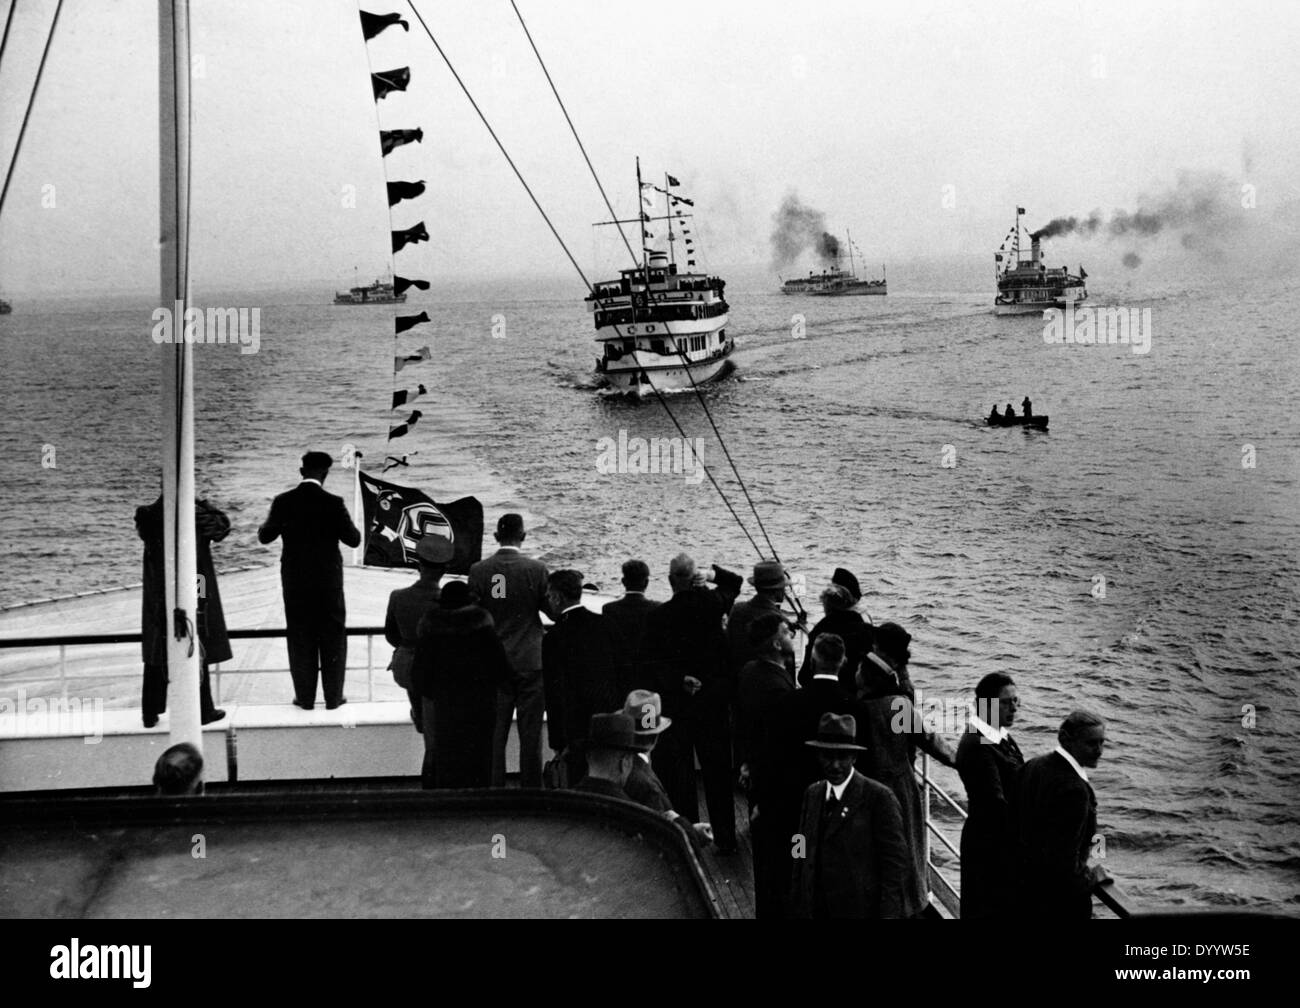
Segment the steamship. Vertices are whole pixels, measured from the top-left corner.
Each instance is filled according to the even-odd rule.
[[[996,315],[1039,314],[1045,310],[1082,302],[1088,296],[1084,282],[1087,275],[1081,265],[1079,275],[1070,274],[1066,268],[1049,269],[1043,262],[1040,234],[1030,233],[1030,258],[1020,259],[1020,218],[1025,209],[1018,207],[1015,224],[1004,240],[1002,247],[995,255],[997,291],[994,306]]]
[[[377,279],[369,286],[356,286],[345,292],[336,292],[333,303],[337,305],[344,304],[384,304],[405,303],[406,293],[396,293],[393,282]]]
[[[808,277],[792,279],[782,283],[781,292],[786,295],[829,296],[872,295],[886,295],[887,291],[885,268],[882,263],[882,277],[878,280],[868,280],[857,278],[854,266],[854,244],[846,231],[847,244],[849,249],[850,268],[846,271],[839,268],[838,262],[842,257],[836,253],[837,266],[819,273],[810,272]]]
[[[594,366],[598,377],[613,391],[638,395],[689,388],[721,377],[731,368],[728,359],[735,347],[734,339],[726,334],[729,307],[724,295],[725,281],[705,273],[680,271],[671,252],[649,249],[646,244],[652,237],[644,225],[653,220],[667,220],[669,250],[678,237],[672,228],[676,222],[686,234],[684,222],[691,217],[671,208],[685,199],[670,192],[677,180],[667,175],[664,189],[642,182],[639,161],[637,171],[639,192],[649,187],[665,194],[669,214],[654,218],[643,212],[637,220],[599,222],[603,224],[640,223],[645,253],[640,265],[620,271],[620,279],[595,283],[586,300],[603,352]],[[688,239],[687,269],[695,264]]]

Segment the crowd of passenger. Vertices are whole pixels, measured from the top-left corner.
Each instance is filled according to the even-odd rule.
[[[775,559],[757,562],[747,580],[719,566],[703,569],[683,552],[667,565],[668,600],[648,599],[651,571],[639,558],[622,565],[623,595],[596,612],[583,604],[584,577],[574,569],[551,570],[525,553],[522,516],[507,513],[497,524],[498,551],[473,566],[467,582],[440,583],[452,551],[447,540],[427,535],[419,547],[420,575],[416,585],[393,593],[387,624],[397,678],[409,691],[413,721],[425,734],[425,788],[504,787],[508,733],[518,723],[520,785],[564,787],[632,800],[682,822],[689,838],[725,857],[735,856],[747,825],[753,855],[756,914],[761,917],[918,917],[930,911],[922,796],[914,767],[917,749],[961,774],[969,805],[961,846],[961,916],[1091,917],[1091,889],[1105,874],[1088,864],[1096,828],[1095,801],[1086,773],[1100,758],[1105,728],[1097,716],[1077,710],[1063,721],[1056,750],[1026,763],[1010,733],[1019,705],[1014,680],[994,671],[975,684],[971,718],[955,748],[919,715],[909,667],[911,635],[896,622],[871,623],[856,576],[838,567],[820,597],[824,614],[809,630],[803,656],[794,653],[803,615],[789,610],[791,578]]]
[[[779,561],[758,561],[748,579],[719,566],[704,568],[683,552],[667,564],[668,600],[649,599],[651,568],[640,558],[622,564],[623,595],[596,612],[583,605],[584,577],[573,569],[552,570],[526,553],[523,517],[509,512],[496,522],[497,551],[471,566],[467,582],[444,578],[455,551],[449,539],[429,532],[417,543],[418,579],[390,596],[385,622],[394,678],[408,693],[412,724],[424,737],[424,788],[505,787],[509,733],[517,725],[519,782],[525,788],[571,788],[636,802],[681,823],[690,842],[734,858],[746,833],[752,849],[756,914],[761,917],[916,917],[930,912],[922,795],[914,767],[917,749],[959,772],[969,803],[961,841],[961,917],[1088,918],[1095,886],[1107,877],[1090,859],[1096,832],[1096,800],[1086,772],[1101,758],[1105,731],[1100,717],[1076,710],[1061,723],[1056,750],[1025,762],[1010,732],[1020,706],[1014,681],[1001,671],[987,674],[975,686],[973,712],[955,748],[919,716],[909,667],[911,635],[897,622],[872,623],[856,576],[838,567],[820,597],[823,615],[810,629]],[[361,538],[340,499],[323,491],[331,456],[313,451],[304,455],[299,487],[276,498],[258,539],[285,541],[281,566],[294,705],[311,711],[320,684],[328,710],[342,706],[346,661],[345,613],[338,543],[356,546]],[[145,544],[143,724],[153,728],[166,708],[167,674],[160,501],[136,512],[137,529]],[[202,501],[195,520],[205,584],[197,617],[204,724],[223,718],[207,687],[207,663],[230,655],[208,544],[226,536],[230,522]],[[162,794],[184,794],[201,787],[201,759],[182,745],[163,754],[154,779]],[[807,646],[796,656],[796,634],[806,630]]]

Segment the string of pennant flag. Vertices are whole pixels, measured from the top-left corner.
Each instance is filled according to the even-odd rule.
[[[678,195],[670,190],[681,185],[680,181],[670,173],[666,173],[666,184],[669,188],[662,188],[649,182],[641,182],[642,190],[649,189],[668,197],[670,211],[680,205],[695,207],[693,199]],[[687,266],[692,267],[696,266],[694,244],[690,230],[684,227],[685,219],[680,222],[682,235],[687,248]],[[641,215],[643,238],[651,238],[656,235],[643,226],[652,219],[643,209]],[[670,212],[668,238],[669,242],[675,242],[677,238],[672,231],[672,217]],[[653,208],[653,202],[643,191],[641,197],[644,204]],[[676,208],[675,217],[683,218],[683,211]],[[648,247],[642,246],[647,253],[655,251]]]
[[[387,190],[391,236],[390,247],[394,295],[402,295],[411,287],[423,292],[430,288],[430,281],[397,275],[397,256],[411,246],[430,240],[424,220],[400,229],[393,224],[394,208],[400,204],[419,199],[426,191],[426,180],[389,180]],[[431,323],[426,311],[417,314],[397,315],[394,321],[393,390],[390,412],[409,405],[428,391],[421,383],[414,389],[398,388],[399,374],[404,368],[432,359],[432,350],[426,345],[413,352],[402,353],[398,338],[418,326]],[[405,92],[412,80],[409,66],[371,72],[372,92],[377,105],[394,92]],[[375,14],[362,9],[359,13],[364,38],[367,43],[389,28],[398,26],[409,32],[409,23],[398,13]],[[379,136],[381,154],[385,159],[395,150],[411,143],[423,143],[422,128],[381,129]],[[389,443],[410,433],[422,416],[421,410],[412,410],[401,422],[390,425],[387,437]],[[383,470],[407,464],[408,453],[399,456],[388,455]]]
[[[358,468],[356,486],[363,517],[362,564],[371,567],[417,567],[417,549],[424,536],[436,532],[452,544],[452,556],[447,562],[447,573],[464,574],[481,558],[483,514],[481,503],[472,496],[440,504],[419,488],[388,483]],[[390,232],[389,256],[394,296],[403,296],[408,289],[430,290],[430,281],[397,275],[398,256],[407,264],[414,246],[431,240],[424,220],[400,228],[394,220],[395,208],[409,220],[410,204],[425,195],[426,180],[391,179],[389,156],[404,146],[423,142],[423,129],[416,127],[386,128],[383,101],[395,92],[405,92],[413,79],[408,65],[379,71],[374,70],[371,43],[380,34],[396,26],[409,33],[410,25],[399,13],[376,14],[363,10],[359,12],[379,127],[379,145],[385,168]],[[431,321],[426,310],[415,314],[396,314],[393,325],[392,387],[385,459],[382,472],[409,467],[418,450],[398,451],[393,442],[410,434],[423,415],[411,405],[429,393],[424,383],[407,386],[401,372],[433,359],[433,350],[426,344],[413,351],[404,347],[404,335]]]

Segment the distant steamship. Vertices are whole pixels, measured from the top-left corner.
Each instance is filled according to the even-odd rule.
[[[833,256],[837,266],[819,273],[810,272],[808,277],[783,281],[781,292],[788,295],[835,296],[864,295],[887,295],[887,287],[884,264],[881,278],[875,281],[857,278],[854,263],[854,247],[850,235],[846,232],[850,268],[846,271],[839,268],[839,261],[843,258],[837,248]]]

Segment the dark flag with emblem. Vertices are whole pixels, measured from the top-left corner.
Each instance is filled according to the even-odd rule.
[[[483,508],[475,497],[466,497],[444,504],[435,502],[421,490],[389,483],[360,471],[359,477],[362,494],[365,528],[364,565],[376,567],[417,567],[415,551],[420,537],[431,532],[446,536],[452,543],[454,552],[448,567],[448,574],[467,574],[471,565],[481,559],[483,528]]]
[[[676,177],[670,174],[666,174],[667,184],[670,186],[677,186],[681,184]]]

